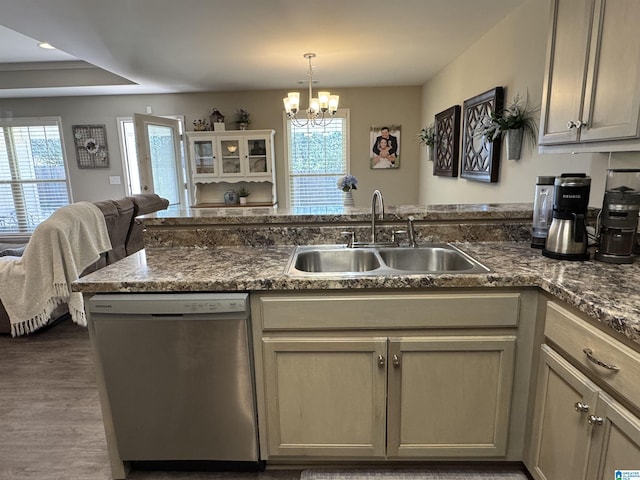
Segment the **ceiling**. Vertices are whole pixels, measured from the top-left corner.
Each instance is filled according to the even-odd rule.
[[[299,88],[298,81],[306,81],[307,60],[302,57],[305,52],[315,52],[314,77],[320,87],[332,88],[421,85],[461,53],[512,11],[528,0],[324,0],[320,2],[303,0],[0,0],[0,98],[112,94],[258,90]],[[55,45],[59,50],[44,50],[37,47],[39,40]]]

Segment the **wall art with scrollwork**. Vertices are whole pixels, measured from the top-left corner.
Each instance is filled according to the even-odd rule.
[[[460,128],[460,105],[455,105],[435,115],[435,156],[433,170],[433,175],[453,177],[457,177],[458,173],[459,144]]]
[[[78,168],[84,169],[109,168],[109,159],[106,136],[106,125],[72,125],[72,131],[78,164]]]
[[[500,115],[503,109],[504,91],[502,87],[495,88],[464,101],[463,106],[463,117],[464,121],[462,132],[461,178],[477,181],[491,183],[498,181],[500,161],[501,144],[499,139],[492,142],[488,141],[478,130],[483,120],[495,113]]]

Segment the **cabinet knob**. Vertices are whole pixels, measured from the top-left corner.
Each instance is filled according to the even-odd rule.
[[[591,414],[588,418],[588,423],[591,425],[598,426],[603,425],[603,418],[598,416],[592,415]]]
[[[567,127],[568,129],[572,129],[574,128],[579,129],[587,126],[587,123],[584,121],[577,120],[579,121],[571,121],[567,122]]]
[[[396,354],[395,353],[392,357],[392,363],[394,368],[399,368],[400,366],[400,359],[398,355]]]
[[[590,406],[581,402],[576,402],[574,406],[575,410],[580,413],[585,413],[589,411]]]
[[[383,355],[378,355],[377,359],[378,365],[380,368],[384,367],[385,363],[385,359]]]

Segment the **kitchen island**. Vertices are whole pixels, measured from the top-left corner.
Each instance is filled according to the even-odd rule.
[[[600,385],[637,416],[640,412],[640,394],[625,386],[640,370],[640,326],[640,266],[551,260],[529,246],[530,206],[452,206],[394,209],[379,226],[383,235],[404,226],[408,214],[415,216],[418,242],[448,241],[489,268],[489,273],[422,274],[346,277],[291,276],[284,273],[295,244],[339,244],[342,230],[354,231],[362,239],[370,230],[367,212],[310,216],[267,209],[262,217],[254,208],[225,217],[214,211],[161,216],[146,220],[148,244],[145,250],[75,282],[74,289],[85,293],[250,292],[261,457],[272,465],[371,461],[480,460],[524,461],[531,471],[548,469],[536,455],[544,441],[530,445],[530,436],[545,419],[534,415],[545,379],[536,382],[541,344],[548,338],[565,338],[544,330],[546,316],[567,318],[589,324],[596,342],[609,338],[626,363],[621,385],[605,376]],[[476,409],[467,411],[463,398],[475,398]],[[438,420],[445,426],[432,430],[424,426]],[[440,383],[439,390],[410,387]],[[417,405],[431,405],[428,416],[423,415]],[[635,418],[632,431],[640,435],[640,425]],[[348,389],[349,403],[340,395]],[[582,336],[580,329],[569,336]]]

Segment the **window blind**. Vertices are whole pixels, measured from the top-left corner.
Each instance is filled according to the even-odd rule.
[[[336,185],[338,178],[346,174],[348,170],[348,116],[339,112],[330,124],[325,126],[310,126],[298,127],[291,120],[287,120],[288,162],[289,186],[289,206],[298,213],[303,213],[308,209],[310,213],[320,207],[342,207],[343,195]]]
[[[57,208],[69,204],[70,201],[59,122],[55,120],[36,125],[13,119],[10,126],[0,125],[0,234],[22,234],[32,232],[38,224],[48,217]]]

